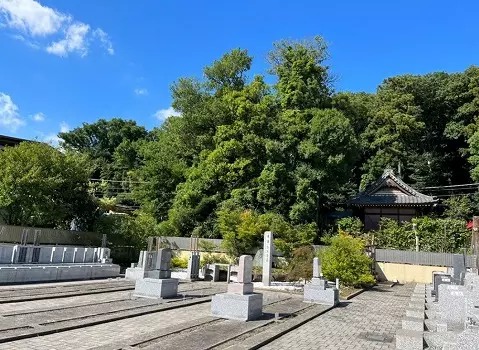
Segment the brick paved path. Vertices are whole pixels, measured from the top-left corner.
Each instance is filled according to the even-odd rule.
[[[401,327],[401,320],[405,315],[405,311],[415,285],[406,285],[367,291],[352,299],[346,304],[336,308],[322,315],[293,331],[288,333],[264,347],[262,349],[278,350],[283,349],[329,349],[340,350],[345,349],[349,350],[356,349],[395,349],[395,331]]]
[[[51,350],[82,349],[89,349],[97,346],[106,345],[114,341],[120,342],[125,341],[134,335],[139,335],[151,332],[174,325],[211,315],[210,306],[209,302],[197,305],[150,314],[138,317],[134,317],[113,322],[104,323],[99,325],[72,330],[44,336],[0,344],[0,349],[13,349],[17,350],[24,349],[47,349]]]

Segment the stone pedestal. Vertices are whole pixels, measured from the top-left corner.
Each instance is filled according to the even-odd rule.
[[[125,279],[134,281],[144,278],[144,269],[141,267],[131,267],[126,269],[125,278]]]
[[[214,264],[206,264],[204,270],[204,280],[207,281],[211,281],[215,282],[219,281],[220,268],[218,265]]]
[[[163,279],[149,278],[144,278],[136,280],[134,295],[136,297],[140,297],[156,299],[163,298],[173,297],[177,295],[178,285],[178,279],[172,278]]]
[[[315,303],[323,305],[334,306],[339,303],[339,290],[335,288],[328,288],[324,289],[321,285],[309,284],[304,285],[304,302],[308,302]]]
[[[263,295],[258,293],[241,295],[237,294],[224,293],[213,296],[211,306],[211,311],[214,316],[229,319],[243,321],[247,321],[256,319],[262,316]]]

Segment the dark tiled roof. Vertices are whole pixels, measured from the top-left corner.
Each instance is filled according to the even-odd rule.
[[[356,206],[427,206],[435,203],[438,201],[433,197],[420,193],[395,176],[392,170],[388,169],[383,174],[378,180],[372,184],[364,191],[360,193],[353,199],[349,203]]]
[[[28,140],[12,137],[4,135],[0,135],[0,146],[14,146],[20,143]]]

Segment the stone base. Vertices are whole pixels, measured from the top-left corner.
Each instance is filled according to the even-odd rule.
[[[262,316],[263,294],[256,293],[243,295],[225,293],[221,294],[217,294],[212,298],[211,307],[211,311],[214,316],[222,318],[243,321],[247,321],[256,319]]]
[[[402,329],[423,332],[424,330],[424,319],[412,317],[406,317],[402,319]]]
[[[173,297],[177,296],[178,284],[178,279],[171,278],[169,279],[157,279],[146,278],[137,280],[135,286],[134,297],[139,297],[155,299]]]
[[[254,288],[252,283],[229,283],[228,286],[227,293],[232,294],[238,294],[243,295],[248,294],[252,294]]]
[[[139,267],[129,267],[131,268],[127,268],[125,274],[125,279],[134,281],[144,278],[144,269]]]
[[[150,270],[144,272],[144,278],[159,279],[170,279],[171,277],[171,270]]]
[[[306,284],[304,287],[304,302],[308,302],[315,303],[323,305],[334,306],[339,303],[339,290],[335,288],[331,288],[323,289],[323,286],[317,285]]]

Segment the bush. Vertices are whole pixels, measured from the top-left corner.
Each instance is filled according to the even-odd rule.
[[[443,252],[454,253],[461,252],[462,248],[470,246],[470,233],[466,228],[466,221],[459,219],[422,217],[420,218],[415,218],[410,222],[404,222],[400,224],[394,220],[386,218],[382,218],[380,222],[380,229],[374,233],[374,242],[377,247],[382,248],[405,250],[415,250],[416,243],[415,238],[417,233],[419,240],[420,251]],[[413,222],[417,225],[417,230],[415,233],[412,227]]]
[[[171,260],[171,264],[173,268],[181,268],[183,269],[188,267],[188,258],[185,256],[173,256]]]
[[[371,267],[372,261],[364,252],[364,245],[361,240],[348,235],[341,234],[332,238],[330,246],[322,251],[320,256],[322,267],[322,271],[326,279],[331,280],[340,279],[341,283],[346,286],[363,287],[373,285],[375,281],[371,273]]]
[[[231,263],[230,258],[229,260],[227,256],[209,253],[207,253],[202,255],[201,260],[201,266],[203,266],[207,264],[229,264]]]
[[[356,237],[360,236],[363,232],[364,226],[361,220],[357,217],[347,217],[341,219],[337,221],[338,231],[341,233],[347,234]]]
[[[314,249],[313,246],[304,246],[294,250],[292,254],[292,258],[288,267],[287,280],[296,282],[302,280],[309,280],[312,278],[313,268]]]

